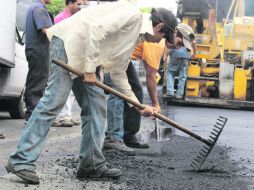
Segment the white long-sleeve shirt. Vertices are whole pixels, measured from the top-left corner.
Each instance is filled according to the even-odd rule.
[[[139,34],[148,32],[153,35],[152,24],[148,17],[141,13],[138,8],[129,3],[127,0],[122,0],[117,2],[107,3],[94,7],[83,9],[72,16],[53,26],[47,30],[47,35],[50,41],[53,35],[63,40],[68,60],[68,64],[83,72],[90,73],[95,72],[97,66],[101,65],[109,72],[114,83],[118,88],[118,90],[134,100],[138,101],[136,97],[132,91],[127,78],[126,72],[130,59],[131,54],[139,38]]]

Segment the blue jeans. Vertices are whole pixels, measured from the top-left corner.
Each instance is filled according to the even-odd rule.
[[[111,94],[110,93],[107,103],[107,113],[108,129],[106,133],[106,137],[114,140],[122,140],[126,141],[131,140],[131,141],[136,140],[136,133],[139,131],[141,122],[141,116],[134,107],[130,107],[125,101]],[[140,102],[143,103],[143,90],[138,75],[132,62],[130,62],[126,72],[128,79],[128,81],[134,93]],[[105,74],[105,83],[113,88],[117,88],[112,81],[109,74]]]
[[[112,140],[121,141],[123,140],[123,136],[124,132],[123,124],[124,104],[124,100],[115,96],[111,94],[110,94],[107,100],[107,119],[108,127],[106,131],[106,138],[108,138]],[[116,87],[112,80],[111,81],[110,75],[108,72],[104,77],[105,83],[109,86],[115,89],[116,89]]]
[[[167,74],[167,94],[173,96],[174,94],[174,79],[179,73],[178,88],[176,94],[182,96],[184,95],[185,84],[187,76],[188,62],[190,61],[187,59],[178,59],[177,62],[178,66],[176,70],[174,66],[174,70],[173,68],[172,70],[171,63],[168,65]]]
[[[102,153],[102,148],[104,140],[106,121],[106,98],[103,91],[95,86],[90,86],[85,83],[79,78],[72,80],[70,76],[69,72],[51,62],[52,59],[55,58],[67,63],[67,59],[64,47],[63,41],[53,36],[50,47],[50,75],[44,95],[39,102],[32,114],[22,135],[15,152],[9,157],[8,165],[15,171],[26,170],[35,171],[36,167],[34,163],[38,158],[44,145],[49,129],[56,117],[63,107],[67,99],[71,89],[73,89],[74,94],[78,103],[81,108],[82,132],[82,136],[80,148],[80,155],[79,170],[86,172],[94,171],[106,165],[104,157]]]

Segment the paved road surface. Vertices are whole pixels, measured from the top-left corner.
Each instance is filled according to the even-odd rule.
[[[254,133],[254,121],[253,112],[233,110],[184,107],[166,106],[163,109],[163,113],[195,132],[202,136],[207,137],[219,115],[227,117],[229,120],[215,148],[207,162],[205,167],[210,168],[208,172],[198,173],[192,171],[189,165],[202,144],[196,140],[191,138],[179,131],[175,130],[176,135],[171,141],[164,143],[152,143],[150,150],[137,150],[137,155],[134,157],[127,157],[115,151],[104,152],[108,161],[110,166],[114,166],[122,169],[125,175],[119,180],[86,180],[80,181],[75,178],[75,174],[79,148],[80,136],[80,126],[76,126],[72,128],[51,128],[48,139],[41,156],[37,163],[38,169],[38,173],[41,178],[41,185],[29,185],[25,183],[12,174],[7,174],[4,167],[8,157],[14,150],[24,126],[22,120],[11,120],[6,113],[0,113],[0,131],[5,133],[6,139],[0,140],[0,189],[8,190],[15,189],[69,189],[166,189],[243,189],[250,190],[254,189],[254,153],[253,149],[254,145],[253,137]],[[153,130],[154,123],[149,119],[142,119],[142,131]],[[79,108],[74,108],[74,117],[78,118],[79,112]]]

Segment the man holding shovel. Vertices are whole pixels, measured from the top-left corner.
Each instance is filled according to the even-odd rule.
[[[57,115],[65,104],[71,89],[72,89],[78,103],[81,108],[82,134],[77,177],[109,177],[114,178],[122,175],[121,171],[117,169],[109,169],[102,153],[102,149],[104,138],[106,119],[106,99],[103,90],[93,85],[97,79],[95,72],[97,67],[101,65],[110,71],[112,79],[120,91],[129,97],[138,102],[137,98],[132,91],[127,79],[126,72],[129,63],[130,55],[136,43],[140,40],[145,40],[153,42],[158,42],[165,37],[167,41],[172,42],[175,27],[166,22],[162,21],[156,13],[165,9],[155,9],[152,15],[152,21],[143,19],[142,14],[137,8],[125,0],[116,2],[103,4],[96,7],[92,7],[81,11],[48,29],[47,34],[51,42],[50,47],[50,75],[44,95],[35,109],[25,128],[18,145],[17,149],[10,157],[6,167],[7,171],[15,174],[21,178],[31,183],[38,184],[40,179],[35,172],[36,167],[34,163],[38,158],[41,152],[47,136],[49,129]],[[84,73],[84,79],[77,78],[62,68],[52,63],[52,59],[57,59],[62,61]],[[145,106],[143,110],[138,110],[143,116],[153,116],[154,109],[149,106]],[[147,29],[141,26],[146,22],[151,23]],[[169,18],[172,13],[168,10]]]
[[[148,144],[139,142],[136,137],[136,134],[139,130],[141,122],[141,117],[139,113],[134,109],[128,106],[128,104],[122,99],[110,94],[107,103],[107,121],[108,127],[106,132],[106,136],[104,144],[104,149],[115,149],[124,153],[128,155],[134,155],[135,153],[134,148],[149,148]],[[146,81],[147,87],[151,101],[152,105],[156,110],[158,112],[160,112],[160,107],[159,102],[157,96],[157,92],[156,75],[159,68],[160,60],[163,54],[163,52],[165,43],[162,39],[160,43],[154,43],[144,42],[139,44],[133,51],[131,59],[134,60],[141,59],[143,62],[146,69]],[[134,93],[141,103],[143,102],[143,91],[142,86],[137,73],[135,69],[132,61],[131,61],[126,72],[127,74],[128,80]],[[114,88],[115,86],[111,80],[109,74],[105,74],[105,83]]]

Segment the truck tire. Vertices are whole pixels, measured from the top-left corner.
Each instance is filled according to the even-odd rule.
[[[9,113],[12,119],[24,119],[25,117],[25,112],[26,110],[24,100],[24,90],[23,90],[20,96],[16,99],[12,101],[11,101],[9,109]]]

